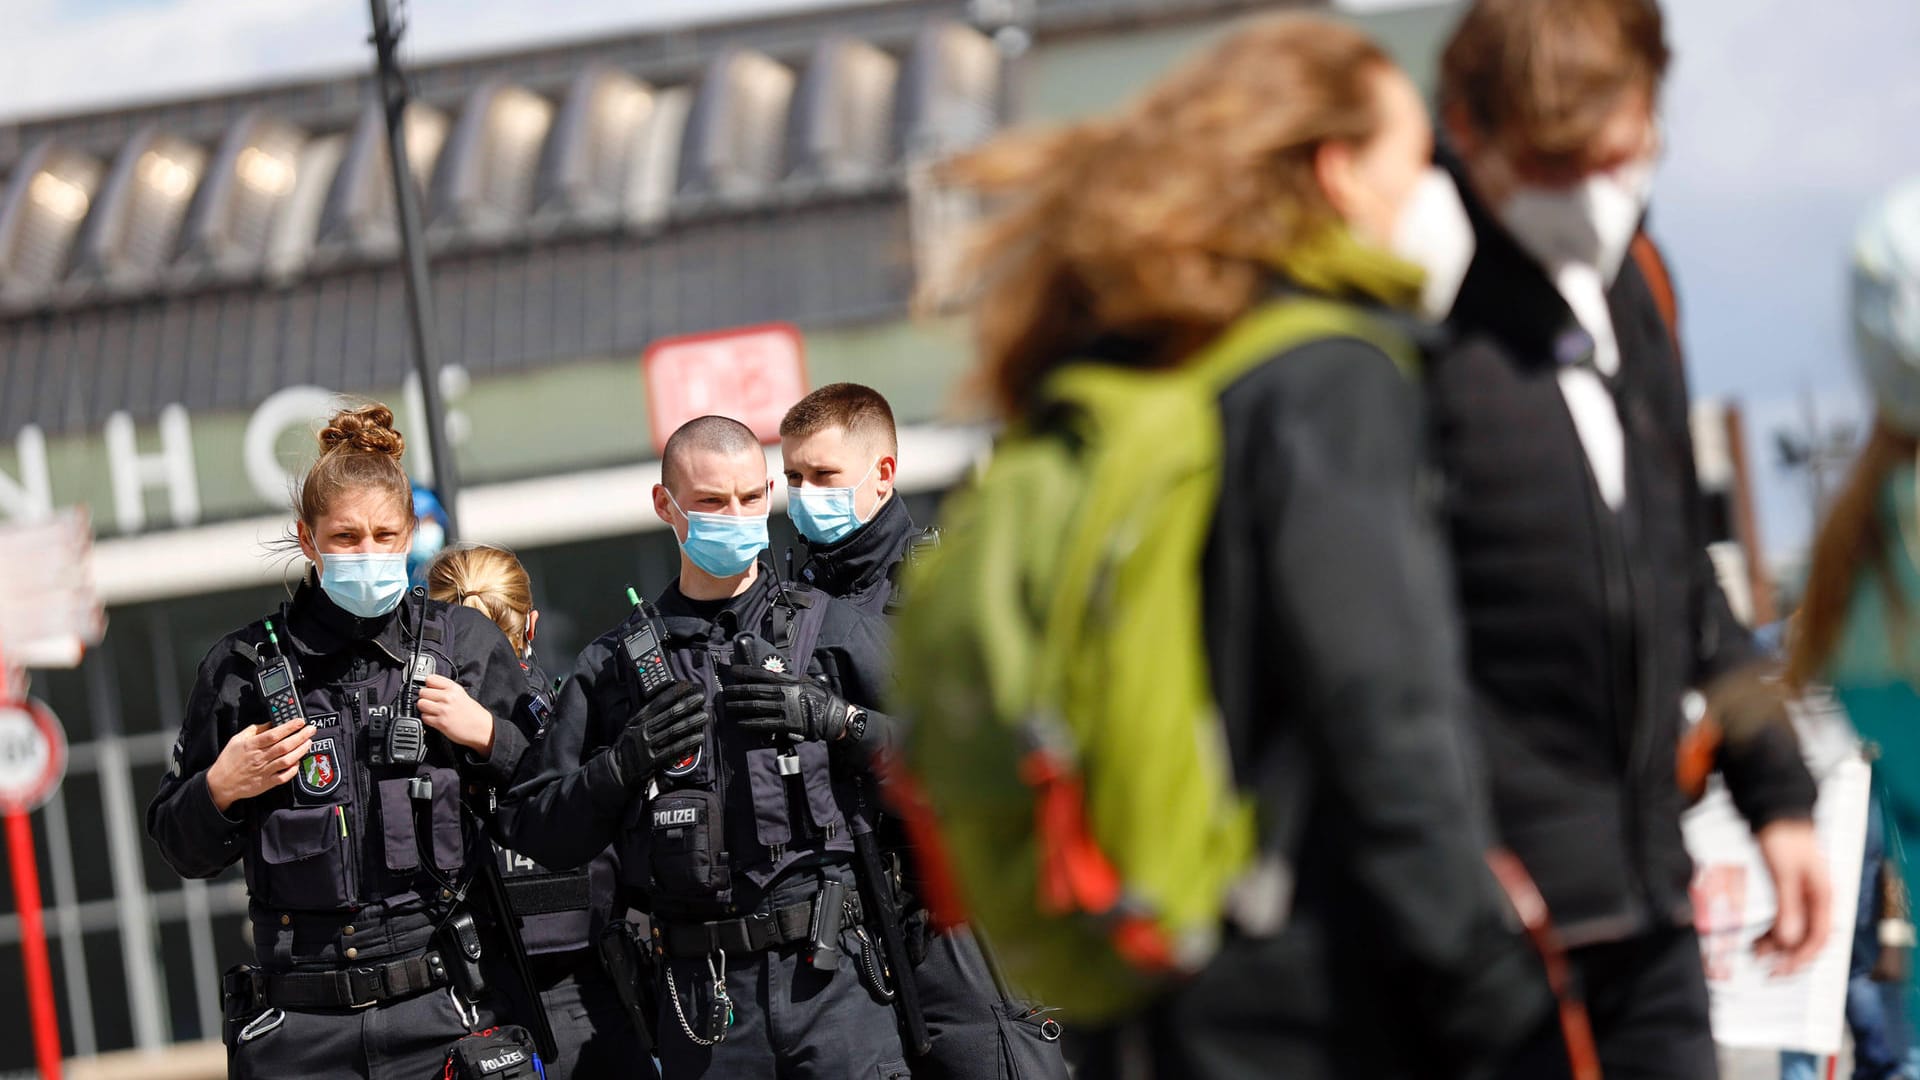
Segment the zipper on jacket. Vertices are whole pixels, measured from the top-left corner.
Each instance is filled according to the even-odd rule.
[[[368,761],[371,751],[364,739],[363,688],[356,688],[351,696],[352,730],[350,737],[355,747],[355,781],[359,788],[352,793],[352,811],[346,815],[351,832],[348,856],[350,905],[357,910],[366,900],[363,882],[369,875],[361,872],[368,844],[367,827],[367,801],[375,796]]]
[[[1649,524],[1643,512],[1635,521],[1638,544],[1624,547],[1622,561],[1628,606],[1632,616],[1631,669],[1626,673],[1632,693],[1629,707],[1635,714],[1629,747],[1628,796],[1631,851],[1636,869],[1644,866],[1647,856],[1644,822],[1645,810],[1638,797],[1644,784],[1677,784],[1671,758],[1662,772],[1655,767],[1653,734],[1659,725],[1659,703],[1653,698],[1658,684],[1650,592],[1644,588],[1633,551],[1647,552],[1646,530]],[[1641,873],[1640,884],[1651,915],[1658,921],[1668,921],[1668,914],[1658,905],[1651,878]],[[1629,491],[1636,489],[1632,459],[1627,460]]]
[[[1631,509],[1635,491],[1630,460],[1626,464],[1627,492],[1620,511],[1607,506],[1570,410],[1566,414],[1587,482],[1587,505],[1601,563],[1600,578],[1605,619],[1602,638],[1607,680],[1608,710],[1613,720],[1613,745],[1621,771],[1620,809],[1629,904],[1639,903],[1645,910],[1626,913],[1637,921],[1652,911],[1654,901],[1642,865],[1644,857],[1637,792],[1638,764],[1644,724],[1638,723],[1636,654],[1640,640],[1624,514]],[[1621,410],[1617,399],[1608,393],[1617,414]],[[1624,454],[1626,418],[1621,416]],[[1618,640],[1624,631],[1629,640]]]

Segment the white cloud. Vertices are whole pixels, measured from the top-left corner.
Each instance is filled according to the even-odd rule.
[[[13,0],[0,41],[0,118],[15,118],[224,90],[250,84],[359,70],[370,66],[369,11],[363,0],[277,0],[237,3],[232,0],[160,0],[147,6],[94,8],[64,0]],[[621,31],[820,5],[821,0],[550,0],[412,0],[407,4],[410,27],[404,45],[409,55],[426,59]]]

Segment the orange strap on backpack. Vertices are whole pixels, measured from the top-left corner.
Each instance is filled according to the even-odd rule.
[[[1511,902],[1543,964],[1549,985],[1557,1001],[1559,1021],[1574,1080],[1601,1080],[1602,1074],[1589,1016],[1573,980],[1565,949],[1553,927],[1547,905],[1528,871],[1513,852],[1497,847],[1485,853],[1485,861]]]
[[[1635,234],[1628,251],[1649,287],[1678,357],[1680,351],[1677,301],[1671,275],[1658,248],[1643,230]]]
[[[1703,795],[1723,740],[1723,730],[1711,712],[1682,734],[1676,762],[1676,781],[1688,804],[1697,802]],[[1639,231],[1631,242],[1629,252],[1652,294],[1656,306],[1667,329],[1676,357],[1681,357],[1681,345],[1678,331],[1678,311],[1672,276],[1658,247],[1644,231]]]

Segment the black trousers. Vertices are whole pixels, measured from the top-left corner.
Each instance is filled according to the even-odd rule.
[[[1275,938],[1233,939],[1204,970],[1170,992],[1139,1018],[1106,1030],[1085,1031],[1067,1024],[1068,1055],[1078,1076],[1115,1080],[1436,1080],[1568,1080],[1570,1073],[1556,1015],[1544,1010],[1532,1029],[1497,1061],[1445,1062],[1411,1033],[1415,1019],[1392,970],[1382,963],[1383,945],[1358,933],[1329,934],[1314,912],[1304,912]]]
[[[666,958],[659,988],[658,1053],[664,1080],[763,1078],[767,1080],[907,1080],[910,1076],[891,1007],[873,998],[857,974],[861,945],[848,929],[841,935],[845,958],[838,972],[822,972],[805,961],[799,944],[763,952],[727,955],[724,979],[733,1008],[723,1041],[704,1047],[688,1036],[688,1027],[705,1039],[714,1033],[705,1023],[714,997],[707,961],[696,958]]]
[[[1690,928],[1665,928],[1623,941],[1572,949],[1570,956],[1587,1003],[1606,1080],[1717,1080],[1717,1053],[1711,1035],[1707,990],[1696,932]]]
[[[574,953],[533,957],[535,978],[541,982],[541,999],[559,1051],[557,1060],[544,1063],[546,1080],[592,1080],[599,1077],[631,1076],[654,1077],[630,1017],[596,957],[588,950]]]

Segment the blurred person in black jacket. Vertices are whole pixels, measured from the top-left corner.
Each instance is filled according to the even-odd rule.
[[[1552,1031],[1549,989],[1483,856],[1491,829],[1462,748],[1469,745],[1456,627],[1430,494],[1416,368],[1417,312],[1446,311],[1471,255],[1470,230],[1450,180],[1429,166],[1433,136],[1413,83],[1362,32],[1329,20],[1289,16],[1253,24],[1159,82],[1129,109],[1058,131],[1008,136],[956,165],[958,183],[1005,201],[975,251],[984,278],[974,318],[998,410],[1014,424],[1040,423],[1048,377],[1080,359],[1141,370],[1188,365],[1220,336],[1291,302],[1338,305],[1353,324],[1269,347],[1218,394],[1222,474],[1201,567],[1206,656],[1235,778],[1257,803],[1299,820],[1298,834],[1262,837],[1284,848],[1298,883],[1286,925],[1274,933],[1229,921],[1220,953],[1142,1014],[1085,1035],[1078,1075],[1120,1078],[1141,1061],[1160,1080],[1547,1077],[1567,1068]]]
[[[1649,280],[1627,256],[1643,218],[1660,144],[1656,94],[1669,56],[1660,12],[1650,0],[1478,0],[1465,14],[1444,54],[1439,108],[1453,153],[1441,154],[1464,191],[1478,250],[1451,314],[1457,339],[1426,373],[1472,691],[1499,834],[1531,871],[1567,944],[1586,995],[1607,1078],[1715,1076],[1706,991],[1688,892],[1692,866],[1682,843],[1676,764],[1683,692],[1704,687],[1729,733],[1717,761],[1738,807],[1752,825],[1781,900],[1778,921],[1761,943],[1788,970],[1810,961],[1828,932],[1828,885],[1810,824],[1815,791],[1778,698],[1757,681],[1768,669],[1721,593],[1706,551],[1704,505],[1695,474],[1683,369]]]

